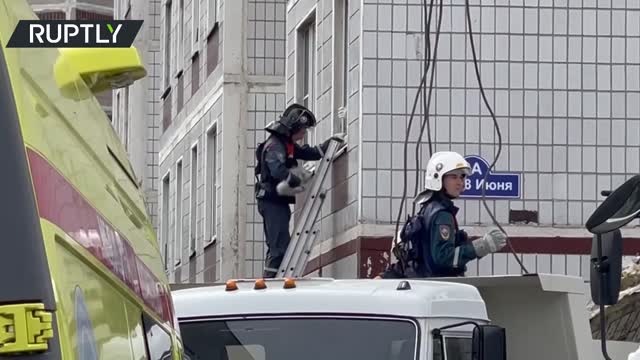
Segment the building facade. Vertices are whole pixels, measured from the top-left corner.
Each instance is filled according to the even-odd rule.
[[[38,17],[43,20],[108,20],[113,19],[114,3],[115,0],[27,0]],[[96,95],[96,96],[103,109],[109,118],[112,119],[112,91],[106,91]]]
[[[492,187],[507,198],[489,198],[486,203],[510,237],[512,245],[529,272],[551,272],[589,277],[591,235],[583,225],[603,199],[599,191],[615,188],[640,171],[640,4],[633,2],[571,1],[495,1],[470,1],[471,22],[483,87],[501,131],[502,149],[493,172],[514,174],[518,179],[519,191],[509,193],[507,187]],[[308,274],[339,277],[374,277],[386,264],[405,185],[404,148],[408,123],[424,67],[425,51],[424,2],[416,0],[289,0],[287,7],[287,72],[286,103],[307,102],[321,120],[315,134],[318,141],[339,129],[347,129],[347,147],[333,165],[329,195],[322,212],[320,244],[313,251],[307,269]],[[498,139],[493,120],[482,99],[469,42],[464,0],[444,2],[436,65],[427,73],[436,72],[428,115],[433,151],[448,150],[481,157],[489,163],[494,162]],[[415,186],[423,187],[424,170],[431,153],[426,131],[418,143],[425,100],[420,99],[409,137],[406,174],[407,195],[401,219],[411,210]],[[481,200],[474,198],[457,199],[459,224],[471,235],[482,235],[494,225]],[[519,273],[523,270],[508,249],[468,265],[468,275]],[[640,233],[637,220],[623,230],[626,256],[640,251]],[[439,6],[435,4],[431,27],[431,54],[435,43]]]
[[[320,241],[311,254],[307,274],[340,277],[373,277],[388,263],[390,243],[405,190],[402,219],[411,211],[415,188],[422,190],[425,167],[432,151],[452,150],[493,163],[498,146],[497,133],[478,86],[466,24],[464,0],[443,4],[436,65],[429,68],[427,81],[435,67],[431,100],[419,98],[407,145],[406,170],[404,166],[406,133],[427,53],[423,1],[331,0],[226,1],[161,0],[161,29],[159,180],[159,235],[169,274],[175,282],[206,282],[235,277],[254,277],[262,273],[265,250],[263,228],[253,197],[255,146],[265,138],[264,126],[294,101],[312,108],[320,122],[306,140],[313,145],[338,132],[346,134],[346,145],[333,163],[328,185],[330,189],[319,220]],[[500,130],[502,148],[493,175],[508,174],[518,180],[510,185],[490,184],[502,198],[489,197],[486,204],[508,233],[516,253],[530,272],[551,272],[589,277],[591,237],[583,225],[602,200],[599,191],[614,188],[640,170],[640,5],[575,1],[470,2],[471,20],[482,83]],[[481,236],[494,225],[481,200],[469,196],[458,200],[460,225],[472,236]],[[508,249],[469,264],[468,275],[523,272]],[[640,233],[635,220],[624,231],[626,256],[640,251]],[[425,104],[429,103],[429,128],[418,142]],[[432,19],[430,44],[435,45],[438,9]]]
[[[159,236],[168,272],[173,282],[209,282],[232,277],[253,276],[262,272],[264,253],[262,223],[258,217],[253,198],[253,154],[256,142],[264,139],[263,127],[283,110],[285,105],[285,24],[286,4],[285,0],[250,0],[240,1],[206,0],[161,0],[161,23],[160,94],[161,112],[159,155]]]
[[[114,18],[124,20],[144,20],[132,46],[137,48],[147,72],[146,77],[130,86],[113,91],[113,115],[112,124],[124,145],[127,151],[138,181],[144,192],[146,208],[154,227],[158,230],[158,191],[159,181],[158,164],[159,142],[161,131],[161,81],[160,16],[161,4],[159,0],[152,1],[114,0]]]

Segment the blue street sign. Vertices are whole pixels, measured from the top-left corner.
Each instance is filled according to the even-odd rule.
[[[485,185],[485,196],[488,198],[520,198],[520,175],[508,173],[490,173],[485,184],[483,182],[486,172],[488,172],[490,164],[486,160],[479,156],[473,155],[465,156],[471,167],[471,175],[465,179],[465,191],[462,193],[461,198],[480,198],[482,195],[482,186]]]

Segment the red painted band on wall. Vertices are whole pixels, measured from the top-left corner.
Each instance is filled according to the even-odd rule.
[[[168,291],[135,252],[128,240],[118,233],[78,191],[43,157],[31,149],[27,149],[28,156],[40,217],[45,219],[57,225],[85,249],[89,252],[130,289],[163,320],[173,325],[173,309],[170,295]]]
[[[360,237],[347,242],[325,252],[309,260],[304,272],[305,275],[352,255],[357,254],[360,259],[373,258],[382,258],[382,254],[390,252],[392,237],[382,236],[384,237]],[[592,238],[586,237],[511,237],[510,241],[516,253],[523,254],[590,255]],[[640,238],[623,237],[623,255],[632,256],[640,254]],[[510,248],[506,247],[499,252],[504,253],[510,252]]]

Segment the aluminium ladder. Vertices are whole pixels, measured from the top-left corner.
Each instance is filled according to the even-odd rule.
[[[313,228],[323,204],[328,190],[323,186],[331,164],[339,146],[343,141],[335,138],[331,140],[324,157],[320,160],[313,178],[313,183],[306,197],[298,219],[297,219],[292,236],[276,277],[281,278],[286,278],[301,277],[305,269],[311,251],[314,245],[319,230]]]

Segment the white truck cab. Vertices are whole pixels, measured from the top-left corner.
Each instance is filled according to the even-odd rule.
[[[443,359],[439,339],[443,339],[446,359],[470,359],[473,324],[442,331],[442,337],[434,337],[431,330],[469,320],[482,324],[489,323],[485,304],[477,288],[466,284],[424,280],[337,280],[322,278],[303,279],[232,280],[223,285],[199,287],[175,291],[173,296],[187,355],[194,354],[203,359],[282,359],[336,359],[399,360],[422,359]]]
[[[457,278],[374,280],[363,279],[339,280],[325,278],[234,280],[218,285],[194,284],[174,285],[173,299],[187,356],[192,359],[256,360],[287,359],[446,360],[504,359],[515,360],[550,359],[577,360],[604,359],[599,351],[600,342],[593,339],[588,321],[584,279],[577,277],[548,274]],[[611,359],[623,359],[639,345],[634,343],[608,342]],[[476,325],[495,324],[477,333],[476,347],[472,340]],[[483,353],[482,357],[471,356],[474,349]]]
[[[253,360],[285,360],[294,359],[317,360],[505,360],[597,360],[626,359],[639,345],[635,343],[607,341],[605,306],[616,304],[619,297],[623,238],[619,229],[640,215],[640,174],[627,181],[608,196],[587,221],[586,228],[593,233],[590,285],[592,299],[601,309],[600,341],[593,339],[588,319],[586,286],[583,278],[556,274],[532,274],[505,276],[378,280],[360,279],[349,280],[317,279],[229,280],[226,284],[214,285],[199,284],[173,285],[173,300],[187,356],[192,359]]]

